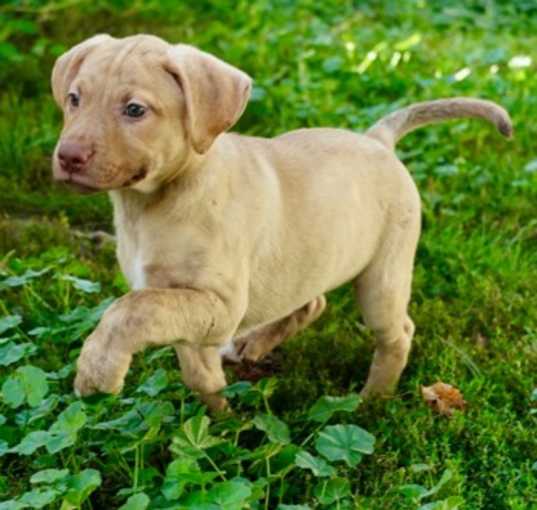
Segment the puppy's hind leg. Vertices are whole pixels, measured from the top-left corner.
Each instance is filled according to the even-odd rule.
[[[356,280],[357,296],[365,324],[374,331],[376,339],[376,348],[366,384],[362,391],[364,397],[372,395],[388,395],[393,392],[406,365],[415,326],[406,312],[410,297],[414,255],[419,233],[419,219],[411,229],[402,229],[396,226],[387,238],[374,260]]]
[[[265,325],[234,341],[237,357],[244,360],[255,362],[261,359],[287,339],[306,327],[319,318],[326,306],[326,299],[323,294],[308,303],[288,316],[275,322]]]

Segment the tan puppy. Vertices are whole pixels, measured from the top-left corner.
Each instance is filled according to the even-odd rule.
[[[422,125],[456,117],[481,117],[495,124],[503,135],[511,135],[508,113],[492,102],[460,98],[420,103],[387,116],[362,135],[339,129],[311,129],[294,131],[271,140],[223,133],[238,120],[248,101],[252,81],[245,73],[191,46],[169,44],[153,36],[142,35],[120,39],[100,34],[78,45],[59,58],[51,75],[54,95],[65,114],[65,124],[54,155],[54,177],[85,191],[108,190],[113,203],[119,262],[133,290],[112,305],[82,348],[74,387],[82,396],[97,391],[119,393],[134,353],[151,346],[173,345],[177,351],[185,383],[200,394],[213,410],[226,405],[218,393],[226,384],[220,356],[223,348],[237,358],[257,360],[289,336],[315,320],[325,308],[324,293],[354,278],[357,297],[366,324],[376,333],[377,346],[364,394],[389,392],[394,388],[406,363],[414,327],[407,313],[414,256],[420,230],[420,200],[411,176],[393,152],[395,143],[406,133]]]

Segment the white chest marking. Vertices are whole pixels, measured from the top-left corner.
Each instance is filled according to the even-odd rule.
[[[131,280],[131,285],[133,290],[139,290],[144,288],[146,284],[145,274],[143,268],[143,263],[141,255],[138,253],[134,258],[132,265]]]

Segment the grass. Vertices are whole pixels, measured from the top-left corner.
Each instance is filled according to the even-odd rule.
[[[537,9],[534,2],[454,1],[290,1],[108,2],[35,2],[8,2],[0,6],[0,197],[0,329],[5,328],[0,345],[0,501],[0,508],[17,508],[14,499],[26,498],[37,508],[119,508],[130,496],[130,508],[143,508],[149,497],[152,508],[215,508],[271,508],[291,503],[312,508],[415,509],[437,500],[436,508],[537,509],[535,378],[537,362],[537,221],[537,160],[535,155],[537,86],[534,61],[528,60],[537,44]],[[301,126],[331,125],[361,130],[385,112],[413,101],[458,95],[473,95],[497,100],[512,113],[516,139],[504,142],[490,127],[476,121],[463,121],[425,129],[404,139],[398,150],[418,184],[424,205],[424,227],[416,262],[411,313],[417,328],[412,357],[394,399],[360,404],[356,411],[340,411],[324,424],[308,418],[308,410],[322,395],[351,395],[349,409],[356,407],[352,395],[364,381],[372,352],[371,335],[362,326],[348,286],[332,292],[324,318],[275,353],[276,376],[251,387],[236,385],[235,416],[210,423],[210,435],[226,442],[198,448],[189,458],[184,440],[193,429],[203,438],[203,407],[183,386],[170,350],[150,351],[135,360],[123,396],[91,398],[81,406],[72,393],[73,364],[83,339],[98,317],[98,305],[127,291],[110,245],[99,245],[73,234],[73,230],[111,229],[111,213],[106,197],[79,197],[50,183],[50,156],[62,122],[50,96],[48,81],[53,58],[64,49],[99,30],[121,35],[143,31],[198,45],[245,69],[256,80],[252,100],[237,130],[267,137]],[[359,426],[375,436],[374,452],[354,466],[327,458],[314,447],[323,426]],[[434,414],[422,401],[419,388],[440,379],[461,388],[469,408],[449,419]],[[337,470],[325,478],[298,466],[293,448],[312,436],[302,447]],[[27,456],[11,450],[32,432],[41,430],[49,441]],[[27,376],[34,393],[15,406],[13,388]],[[198,465],[209,477],[186,485],[181,495],[181,469],[194,474]],[[261,422],[268,412],[287,424],[291,442],[282,439],[282,424]],[[48,480],[31,484],[34,473],[53,468],[69,472],[41,474]],[[28,276],[15,287],[10,276]],[[437,492],[424,497],[445,476]],[[48,271],[32,278],[27,271]],[[42,371],[20,370],[25,366],[39,367]],[[131,412],[121,423],[109,423]]]

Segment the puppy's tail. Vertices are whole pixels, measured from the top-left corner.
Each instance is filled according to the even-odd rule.
[[[425,125],[450,119],[475,117],[487,120],[496,126],[499,132],[507,138],[511,137],[513,130],[511,120],[507,111],[495,103],[490,101],[463,97],[444,99],[417,103],[387,115],[374,124],[365,134],[380,141],[388,148],[393,149],[398,141],[404,136],[410,132]]]

